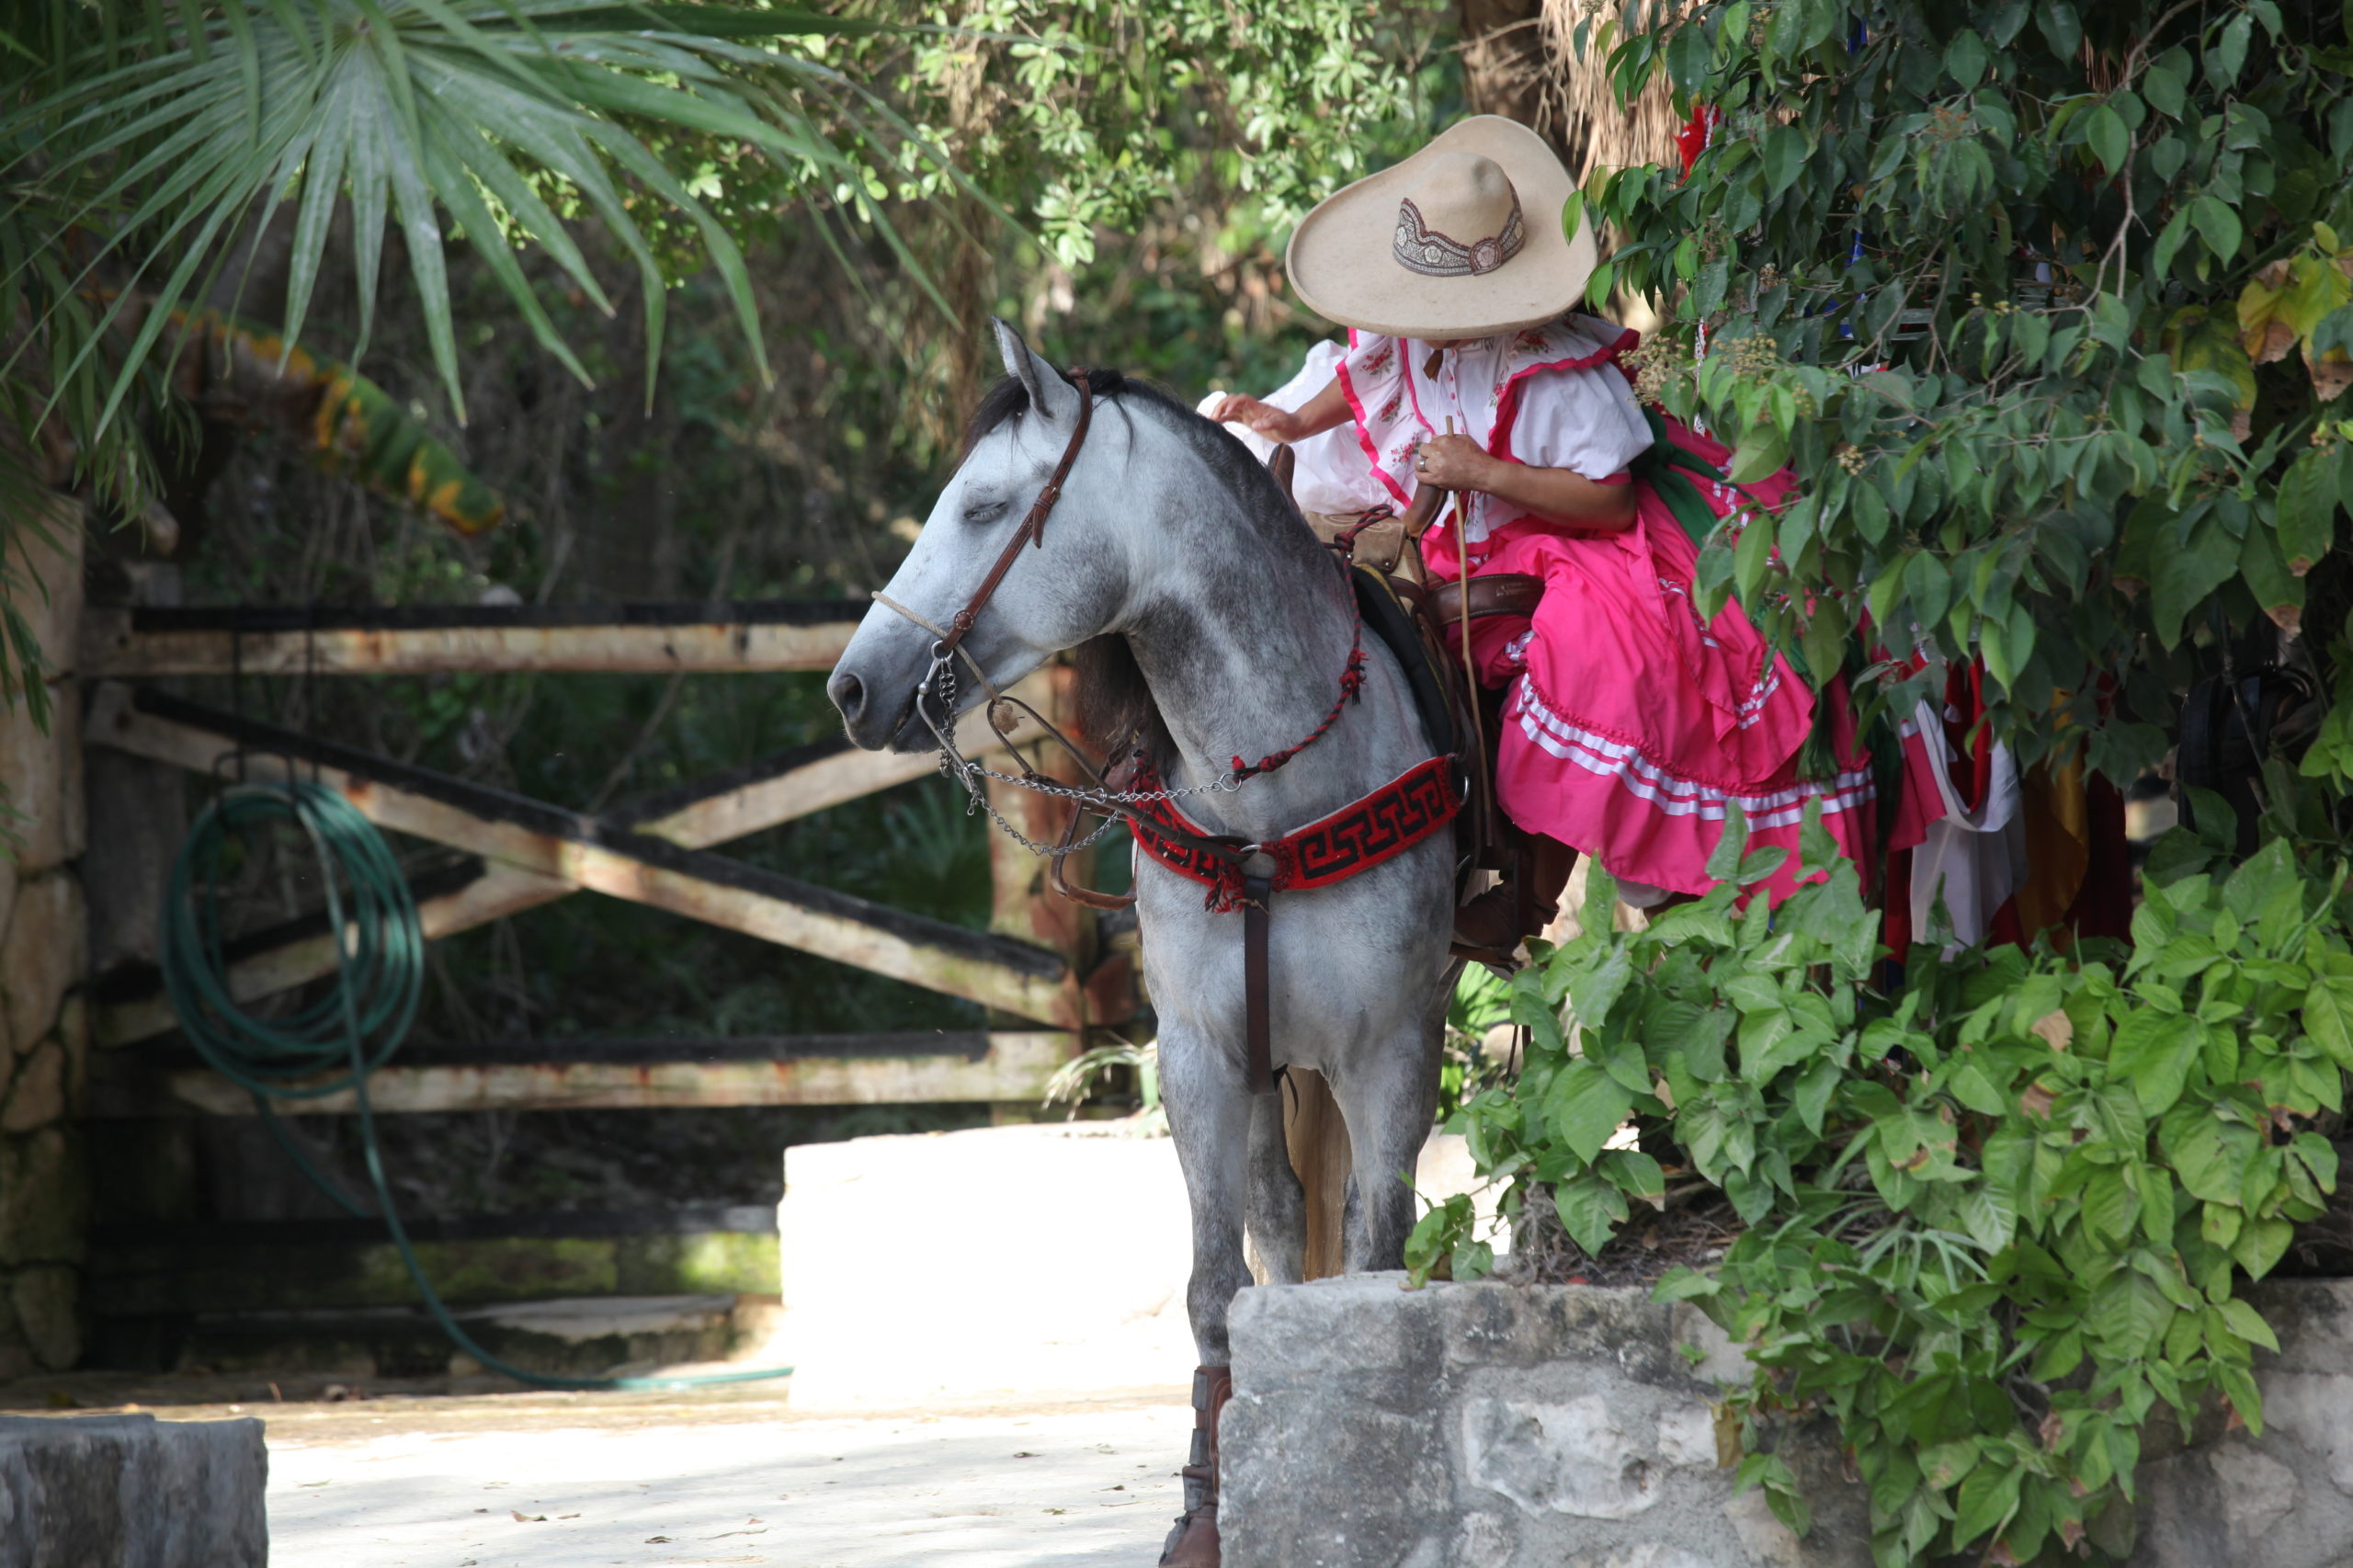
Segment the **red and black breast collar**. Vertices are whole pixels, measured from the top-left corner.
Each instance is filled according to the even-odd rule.
[[[1205,908],[1224,914],[1244,908],[1252,901],[1244,865],[1253,854],[1265,854],[1272,863],[1265,891],[1308,890],[1330,886],[1394,858],[1449,824],[1464,803],[1454,758],[1440,756],[1424,760],[1370,793],[1278,839],[1252,843],[1212,834],[1187,817],[1171,800],[1154,799],[1135,805],[1131,820],[1139,846],[1163,866],[1207,887]],[[1133,788],[1141,794],[1161,787],[1149,765],[1139,761]]]

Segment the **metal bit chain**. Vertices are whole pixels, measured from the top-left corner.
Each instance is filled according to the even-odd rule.
[[[1064,855],[1093,846],[1123,822],[1123,806],[1165,801],[1208,793],[1232,793],[1243,782],[1228,770],[1201,786],[1139,791],[1114,791],[1104,786],[1069,786],[1037,774],[1011,775],[962,756],[955,745],[952,722],[958,691],[952,655],[935,651],[932,670],[917,691],[915,709],[940,745],[938,765],[941,775],[961,785],[968,794],[967,816],[976,810],[985,813],[1000,831],[1031,853],[1042,858]],[[1069,800],[1099,812],[1106,818],[1096,830],[1068,845],[1041,843],[1026,835],[994,807],[987,797],[983,779],[1014,785],[1049,797]],[[935,718],[926,699],[936,689],[949,721],[946,725]],[[992,727],[1004,735],[991,713]],[[992,707],[999,699],[991,687]]]

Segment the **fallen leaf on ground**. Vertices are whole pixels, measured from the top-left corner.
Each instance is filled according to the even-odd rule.
[[[1016,1459],[1025,1459],[1039,1456],[1031,1451],[1019,1451],[1010,1456]]]
[[[671,1538],[660,1535],[646,1539],[645,1544],[658,1544],[670,1542]]]
[[[546,1522],[547,1517],[543,1514],[528,1516],[518,1511],[511,1511],[514,1521],[518,1522]]]

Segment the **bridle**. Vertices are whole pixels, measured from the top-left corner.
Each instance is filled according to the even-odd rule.
[[[914,711],[932,732],[940,748],[939,771],[962,786],[968,796],[967,812],[984,811],[1000,830],[1035,854],[1054,857],[1057,887],[1074,898],[1081,892],[1064,887],[1058,873],[1062,858],[1108,833],[1123,816],[1117,807],[1125,798],[1108,790],[1097,767],[1074,743],[1029,704],[997,690],[978,663],[961,646],[1026,546],[1042,548],[1044,528],[1089,433],[1094,401],[1087,369],[1074,366],[1069,377],[1080,398],[1074,429],[1051,475],[976,589],[945,628],[876,589],[871,598],[935,635],[927,668],[911,694]],[[1097,806],[1106,819],[1086,840],[1074,840],[1079,812],[1060,845],[1048,845],[1026,836],[988,801],[983,779],[1010,783]],[[999,741],[1024,770],[1020,776],[1007,775],[964,757],[956,746],[954,733],[958,692],[953,665],[960,655],[989,696],[983,715]],[[1093,783],[1075,789],[1038,772],[1018,751],[1003,713],[1017,709],[1068,754]]]
[[[1347,594],[1354,619],[1352,644],[1336,700],[1319,723],[1297,743],[1247,765],[1239,755],[1206,784],[1177,790],[1160,789],[1147,764],[1138,763],[1144,789],[1116,791],[1077,745],[1029,705],[998,692],[961,644],[1026,547],[1042,547],[1043,529],[1091,429],[1093,394],[1087,370],[1074,367],[1069,376],[1080,397],[1073,432],[1054,470],[981,583],[946,628],[877,591],[874,600],[935,634],[928,667],[913,692],[913,707],[940,744],[940,770],[967,791],[969,811],[984,811],[999,829],[1034,853],[1051,858],[1051,886],[1074,901],[1102,909],[1132,905],[1133,894],[1109,896],[1066,883],[1062,860],[1126,821],[1142,848],[1167,865],[1176,855],[1214,867],[1210,908],[1240,910],[1244,917],[1246,1078],[1252,1093],[1272,1093],[1267,932],[1271,893],[1297,875],[1297,833],[1267,845],[1200,830],[1169,809],[1179,797],[1236,790],[1250,778],[1276,771],[1329,733],[1348,704],[1360,699],[1365,673],[1362,611],[1352,585]],[[955,744],[956,693],[955,661],[961,656],[989,695],[986,722],[1023,770],[1019,777],[1000,772],[961,756]],[[988,800],[983,780],[997,780],[1074,801],[1072,822],[1059,844],[1047,845],[1022,835]],[[1091,784],[1068,786],[1040,774],[1022,756],[1001,713],[1006,709],[1020,709],[1075,760]],[[1313,833],[1347,812],[1362,810],[1415,777],[1416,768],[1302,833]],[[1105,819],[1085,840],[1075,837],[1080,816],[1090,809]],[[1399,838],[1392,846],[1337,873],[1343,877],[1393,854],[1408,841]],[[1424,834],[1449,820],[1460,798],[1449,794]]]
[[[1044,524],[1061,497],[1063,488],[1090,431],[1093,403],[1088,369],[1074,366],[1069,376],[1078,394],[1078,409],[1073,432],[1057,464],[1017,528],[972,596],[951,621],[944,636],[932,649],[935,668],[952,657],[1003,581],[1025,545],[1042,548]]]
[[[1060,860],[1102,837],[1122,820],[1142,832],[1166,835],[1166,824],[1141,821],[1131,807],[1209,793],[1231,793],[1251,777],[1275,771],[1329,733],[1346,706],[1360,695],[1364,665],[1361,613],[1357,614],[1350,653],[1341,676],[1339,695],[1318,725],[1298,743],[1247,764],[1238,756],[1206,783],[1189,788],[1115,790],[1082,750],[1032,706],[997,690],[962,643],[1026,547],[1042,548],[1043,530],[1089,434],[1094,400],[1087,369],[1074,366],[1068,377],[1080,397],[1074,429],[1051,473],[974,592],[944,628],[876,589],[873,599],[935,634],[928,666],[913,693],[914,709],[941,746],[941,771],[966,788],[969,810],[985,811],[1001,831],[1036,854],[1055,858],[1055,888],[1074,900],[1102,907],[1125,907],[1131,896],[1110,900],[1062,882]],[[982,781],[989,778],[1069,800],[1105,817],[1102,824],[1082,840],[1074,837],[1078,815],[1061,842],[1051,845],[1029,838],[989,804]],[[1018,777],[1000,772],[961,756],[953,740],[957,683],[954,666],[959,656],[990,697],[984,713],[998,740],[1024,769]],[[1086,786],[1066,785],[1040,773],[1022,757],[1000,710],[1018,710],[1072,757],[1091,782]]]

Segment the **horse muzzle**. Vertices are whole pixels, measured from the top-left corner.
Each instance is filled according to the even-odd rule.
[[[902,661],[886,659],[880,662],[892,667],[886,671],[875,669],[875,660],[858,660],[847,653],[827,681],[826,693],[844,720],[848,737],[862,749],[908,753],[933,749],[939,744],[938,726],[954,724],[955,688],[942,689],[940,663],[936,657],[927,664],[904,667]]]

